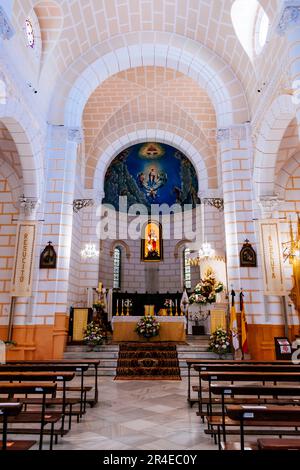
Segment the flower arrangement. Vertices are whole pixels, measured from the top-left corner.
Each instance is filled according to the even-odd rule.
[[[220,356],[226,354],[230,352],[230,337],[226,330],[220,327],[218,327],[212,334],[210,337],[209,347],[208,350],[217,354]]]
[[[145,316],[139,320],[136,326],[135,331],[139,335],[148,338],[156,336],[159,334],[160,324],[153,316]]]
[[[104,336],[102,328],[96,322],[92,321],[87,326],[87,327],[84,332],[84,336],[83,341],[87,344],[91,346],[97,346],[102,344],[103,342]]]
[[[222,282],[216,280],[215,274],[213,272],[211,268],[207,268],[204,279],[200,279],[200,282],[196,286],[193,293],[189,298],[190,304],[197,303],[204,305],[208,303],[210,304],[216,302],[216,294],[220,292],[225,288]]]

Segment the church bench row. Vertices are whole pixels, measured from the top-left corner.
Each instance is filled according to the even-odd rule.
[[[69,430],[71,427],[71,417],[77,414],[77,421],[82,412],[80,411],[72,411],[73,405],[78,404],[82,406],[82,398],[72,398],[66,397],[67,388],[66,383],[74,379],[75,372],[60,370],[57,373],[52,371],[48,372],[48,368],[53,368],[53,365],[43,365],[32,364],[24,366],[20,364],[9,365],[7,364],[0,368],[0,382],[7,380],[11,382],[16,381],[21,381],[25,383],[30,380],[36,382],[37,389],[42,381],[59,382],[63,382],[62,393],[62,398],[57,398],[56,393],[58,389],[56,386],[55,395],[45,400],[41,398],[26,397],[18,398],[26,405],[40,405],[51,406],[50,412],[53,417],[56,415],[62,422],[61,429],[54,429],[55,419],[50,431],[45,430],[43,434],[50,434],[50,447],[52,450],[53,440],[55,436],[55,443],[57,443],[59,435],[63,436],[67,431],[64,430],[64,424],[65,416],[69,415]],[[26,431],[22,428],[18,429],[14,428],[14,434],[24,434]],[[68,365],[62,366],[62,368],[77,370],[74,363],[72,366]],[[36,423],[40,418],[37,414],[33,416],[31,411],[31,415]],[[38,434],[38,429],[31,429],[29,434]],[[80,370],[85,371],[88,367],[85,363]],[[59,410],[54,410],[52,406],[59,406]],[[77,386],[69,388],[78,390]],[[24,372],[24,369],[31,369],[29,371]],[[12,391],[9,396],[13,396]],[[41,367],[42,371],[38,371]],[[6,369],[5,373],[2,369]],[[83,389],[80,386],[79,390]],[[19,395],[19,388],[17,392]]]
[[[220,417],[210,413],[207,417],[208,428],[204,430],[206,434],[210,434],[218,437],[219,448],[221,448],[221,442],[220,438],[222,429],[223,441],[226,442],[226,434],[237,434],[236,428],[228,430],[228,427],[235,427],[239,424],[226,416],[225,402],[225,398],[229,396],[232,397],[241,396],[247,398],[254,396],[279,398],[280,397],[290,397],[292,402],[295,406],[292,408],[299,411],[300,395],[300,386],[294,385],[273,385],[231,384],[211,384],[211,394],[216,395],[221,397],[222,412]],[[299,421],[295,421],[292,425],[290,422],[286,425],[283,421],[279,426],[278,420],[274,426],[278,429],[258,429],[246,430],[247,434],[295,435],[300,435],[300,430],[297,429],[300,424],[300,414]],[[267,425],[256,423],[258,428],[264,427]],[[244,407],[251,407],[254,405],[246,405],[245,403]],[[267,426],[272,427],[271,421]],[[278,430],[279,427],[288,428]],[[295,430],[291,430],[290,427],[295,427]],[[250,426],[253,424],[250,422]]]
[[[55,373],[66,371],[80,373],[80,410],[79,417],[81,418],[83,413],[85,412],[86,403],[87,401],[93,406],[98,398],[98,386],[95,390],[94,398],[88,400],[86,396],[87,390],[89,390],[85,388],[84,382],[85,374],[91,365],[81,361],[72,364],[68,363],[64,364],[52,362],[48,362],[38,363],[33,362],[27,363],[28,362],[20,363],[15,362],[13,363],[7,363],[3,365],[0,365],[0,371],[33,372],[57,372]]]
[[[256,368],[259,367],[265,368],[263,370],[269,366],[276,367],[283,371],[285,367],[293,367],[293,371],[295,367],[299,367],[300,371],[300,366],[292,363],[291,361],[286,360],[268,361],[246,360],[241,361],[237,360],[203,359],[186,359],[188,370],[188,379],[187,400],[191,407],[199,400],[191,397],[191,370],[194,369],[198,372],[200,367],[202,367],[202,370],[212,370],[212,367],[216,367],[216,371],[220,366],[224,371],[224,367],[237,366],[247,366]]]
[[[295,382],[300,384],[300,367],[290,370],[287,373],[285,367],[282,371],[278,370],[272,370],[271,366],[263,367],[265,366],[255,366],[255,368],[247,366],[226,366],[221,370],[214,370],[210,371],[198,369],[199,375],[199,386],[197,387],[199,404],[199,410],[198,414],[202,417],[205,415],[203,408],[203,404],[210,404],[210,413],[212,413],[212,405],[219,403],[213,399],[211,395],[211,383],[219,381],[232,382],[262,382],[263,385],[266,382],[272,382],[275,384],[278,382]],[[208,398],[206,401],[203,397],[203,392],[208,390]],[[208,382],[208,389],[203,388],[202,382]],[[263,401],[258,396],[256,403]],[[278,365],[273,368],[278,369]],[[268,402],[268,398],[264,400]],[[251,403],[255,403],[253,399]]]
[[[8,421],[9,417],[16,416],[20,414],[23,406],[22,403],[16,402],[17,403],[9,402],[4,403],[0,403],[0,415],[2,418],[2,441],[0,441],[0,450],[4,451],[9,450],[27,450],[31,448],[36,442],[36,441],[21,440],[17,441],[13,440],[14,441],[7,441],[7,429]]]
[[[54,425],[61,420],[63,414],[46,412],[46,397],[48,396],[52,397],[55,395],[57,386],[55,383],[45,383],[35,382],[31,383],[27,382],[19,383],[6,383],[0,382],[0,395],[8,396],[10,399],[16,395],[24,395],[33,394],[42,396],[42,400],[39,411],[21,411],[18,414],[9,416],[4,418],[4,414],[0,416],[0,420],[6,427],[5,433],[20,434],[39,434],[39,450],[42,450],[43,444],[43,440],[45,432],[44,428],[48,425],[50,425],[50,448],[52,450],[54,433]],[[39,429],[35,428],[31,429],[25,428],[20,429],[13,426],[18,424],[39,424]],[[13,425],[10,429],[7,428],[6,423]]]
[[[31,381],[44,382],[48,381],[53,382],[63,382],[62,393],[63,391],[62,398],[53,397],[46,399],[46,406],[61,406],[62,421],[61,434],[63,437],[64,429],[65,416],[69,415],[69,430],[71,427],[71,421],[73,405],[80,404],[80,398],[68,398],[66,395],[66,383],[74,379],[76,373],[72,372],[63,372],[65,371],[57,372],[24,372],[8,371],[4,372],[0,371],[0,381],[21,382]],[[21,399],[25,406],[25,410],[27,409],[27,405],[38,405],[42,404],[42,398],[30,398],[26,397]],[[66,411],[68,407],[70,411]],[[56,391],[58,391],[57,387]]]
[[[23,361],[7,361],[6,364],[8,366],[24,366],[22,367],[38,366],[42,367],[43,366],[55,367],[55,370],[73,370],[81,373],[81,389],[82,387],[83,377],[86,370],[86,366],[94,369],[94,397],[85,401],[92,407],[98,403],[98,369],[100,362],[98,359],[86,359],[82,360],[68,359],[54,361],[53,360]],[[40,368],[39,370],[48,370]],[[68,366],[68,368],[64,368],[64,366]],[[30,370],[28,369],[22,369],[25,370]]]
[[[284,440],[287,442],[280,443],[281,439],[268,439],[258,440],[256,444],[245,445],[245,441],[244,437],[245,433],[245,426],[250,427],[266,426],[275,428],[290,427],[296,427],[300,426],[300,407],[280,406],[263,406],[259,407],[243,406],[227,406],[226,411],[228,418],[234,423],[238,424],[240,429],[240,442],[229,443],[223,442],[221,445],[222,450],[243,450],[247,449],[255,450],[268,448],[277,450],[300,449],[300,439]],[[277,429],[277,433],[281,434],[282,430]]]

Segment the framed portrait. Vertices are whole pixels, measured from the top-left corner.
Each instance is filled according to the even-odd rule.
[[[48,245],[45,247],[40,256],[40,269],[55,269],[56,267],[57,256],[54,248],[51,242],[48,242]]]
[[[143,228],[142,234],[141,245],[141,260],[144,261],[154,262],[158,262],[163,260],[163,255],[162,232],[162,228],[160,223],[156,222],[149,221]]]
[[[241,249],[240,254],[240,266],[243,267],[256,267],[257,265],[257,258],[255,250],[253,248],[249,242],[250,241],[246,239]]]

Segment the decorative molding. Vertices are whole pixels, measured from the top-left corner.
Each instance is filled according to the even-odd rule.
[[[82,129],[80,128],[70,128],[69,127],[67,137],[68,135],[68,141],[74,142],[78,144],[82,143],[83,142],[83,138]]]
[[[221,128],[217,129],[216,134],[216,138],[217,142],[221,142],[229,140],[244,140],[247,138],[247,134],[246,125],[235,125],[237,126],[233,126],[226,128]]]
[[[280,19],[278,25],[276,29],[278,34],[282,36],[285,34],[288,29],[296,25],[300,24],[300,2],[296,0],[288,1],[284,3]]]
[[[272,216],[274,210],[278,210],[279,205],[282,201],[277,194],[273,195],[268,195],[260,196],[258,201],[258,205],[259,205],[261,211],[262,217],[266,218]]]
[[[19,197],[19,205],[21,214],[26,218],[33,218],[39,205],[39,201],[37,198],[33,197],[26,197],[23,195]]]
[[[94,200],[92,199],[74,199],[73,202],[73,210],[76,214],[77,213],[82,209],[86,207],[93,206],[94,204]]]
[[[9,40],[14,36],[15,32],[15,31],[3,8],[3,7],[0,6],[0,38],[4,40]]]
[[[209,205],[216,208],[217,209],[221,212],[225,211],[224,210],[224,199],[219,197],[215,198],[206,198],[208,197],[204,198],[200,201],[205,205]]]

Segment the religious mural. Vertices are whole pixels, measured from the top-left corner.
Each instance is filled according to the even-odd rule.
[[[111,204],[119,211],[119,206],[119,196],[127,196],[127,207],[120,209],[121,210],[126,210],[133,204],[139,203],[147,206],[149,211],[151,204],[167,204],[170,206],[175,203],[183,204],[190,204],[194,207],[199,202],[198,195],[198,182],[195,169],[192,164],[185,155],[173,147],[165,144],[157,143],[144,143],[134,145],[123,151],[113,160],[108,169],[106,174],[104,187],[105,193],[104,203]]]

